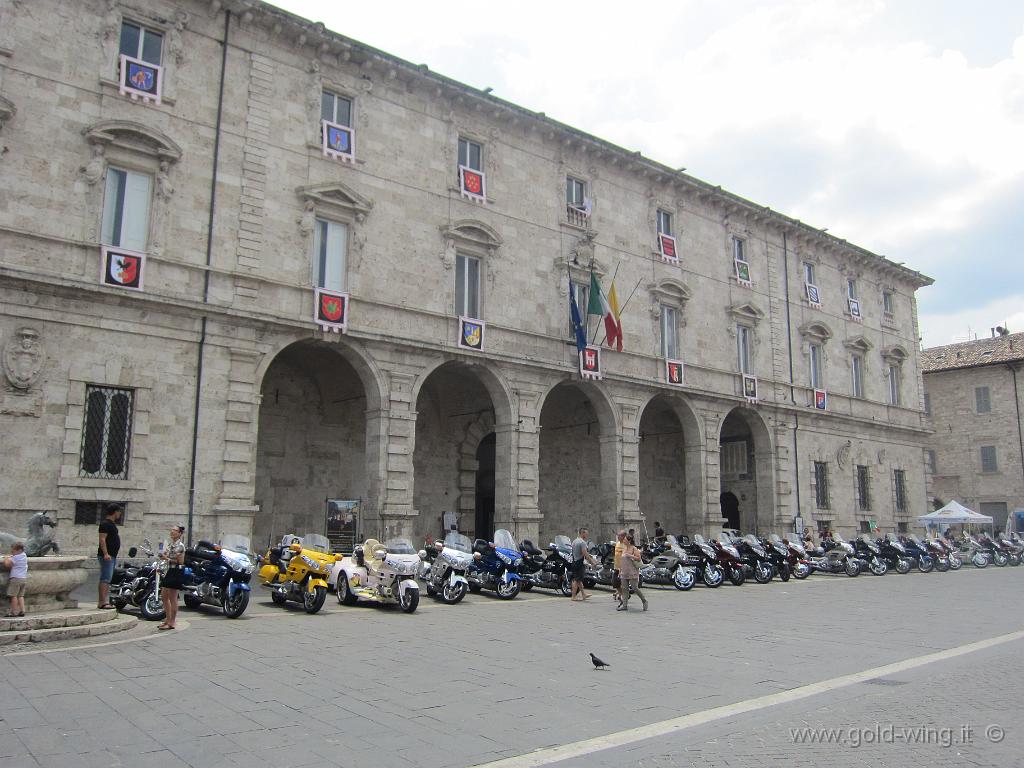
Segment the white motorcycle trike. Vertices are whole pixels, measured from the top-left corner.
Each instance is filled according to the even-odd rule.
[[[354,605],[358,603],[397,604],[404,613],[414,613],[419,603],[419,587],[416,577],[422,559],[407,538],[392,538],[382,544],[375,539],[368,539],[361,545],[356,546],[352,556],[344,558],[334,566],[331,576],[331,584],[336,586],[339,604]]]

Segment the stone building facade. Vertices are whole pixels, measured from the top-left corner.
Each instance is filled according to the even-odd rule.
[[[502,527],[541,541],[586,523],[602,538],[622,524],[695,532],[728,524],[759,531],[791,529],[795,516],[851,534],[870,523],[891,530],[928,506],[915,290],[931,280],[852,244],[622,148],[255,1],[40,0],[3,5],[0,27],[0,338],[5,360],[0,427],[4,441],[0,523],[15,530],[37,509],[56,513],[66,547],[90,548],[97,501],[126,501],[128,537],[155,533],[193,512],[196,536],[251,531],[259,544],[291,531],[323,530],[327,499],[358,501],[360,534],[436,533],[446,511],[471,535]],[[570,281],[585,308],[592,271],[622,305],[623,351],[603,347],[600,378],[583,377],[570,321]],[[599,318],[589,316],[587,341],[600,343]]]
[[[933,503],[956,500],[974,510],[992,516],[995,530],[1007,530],[1008,516],[1019,510],[1024,511],[1024,421],[1021,414],[1024,383],[1024,333],[997,335],[994,331],[992,337],[926,349],[921,353],[926,409],[931,418],[934,431],[928,445],[926,463],[933,476]]]

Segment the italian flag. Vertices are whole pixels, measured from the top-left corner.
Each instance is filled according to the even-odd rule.
[[[606,331],[606,341],[609,347],[614,344],[617,351],[621,352],[623,348],[622,329],[614,280],[607,296],[601,287],[595,272],[591,272],[591,280],[589,301],[587,310],[587,314],[599,315],[603,317]]]

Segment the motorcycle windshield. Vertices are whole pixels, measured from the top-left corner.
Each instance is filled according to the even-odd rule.
[[[723,545],[732,545],[732,538],[729,534],[722,530],[717,536],[717,541]]]
[[[449,532],[444,539],[444,546],[468,554],[472,554],[472,543],[466,535],[455,532]]]
[[[252,551],[249,537],[233,534],[229,534],[221,537],[219,544],[223,550],[229,550],[240,553],[248,553]]]
[[[556,535],[553,542],[558,550],[564,552],[571,552],[571,541],[568,536],[562,535]]]
[[[693,540],[694,544],[702,547],[706,544],[705,540],[701,534],[697,534],[693,536]]]
[[[495,532],[493,541],[496,547],[511,550],[515,552],[519,552],[519,547],[511,533],[508,530],[500,529]]]
[[[415,554],[417,552],[408,538],[399,537],[389,539],[384,542],[384,546],[387,550],[389,554],[404,554],[402,555]]]
[[[325,535],[309,533],[302,537],[302,545],[304,549],[316,551],[327,554],[331,551],[329,541]]]

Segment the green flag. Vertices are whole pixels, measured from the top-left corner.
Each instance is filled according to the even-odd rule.
[[[597,315],[602,316],[606,313],[602,299],[603,295],[599,282],[595,273],[591,270],[591,279],[587,312],[588,315]]]

